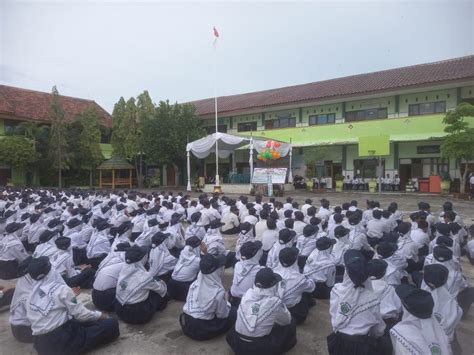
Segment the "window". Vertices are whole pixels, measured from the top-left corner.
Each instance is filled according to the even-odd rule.
[[[296,118],[294,118],[290,116],[286,117],[282,117],[275,120],[265,120],[265,129],[272,129],[281,128],[296,127]]]
[[[207,126],[203,128],[207,131],[208,134],[212,134],[215,133],[215,126]],[[227,133],[227,125],[223,124],[225,125],[218,125],[218,132],[225,133]]]
[[[335,123],[335,114],[323,114],[319,115],[315,115],[309,116],[309,125],[318,125],[322,124]]]
[[[4,130],[6,135],[14,134],[17,126],[20,124],[20,121],[6,120],[4,122]]]
[[[376,119],[382,119],[387,118],[387,108],[376,108],[374,109],[369,109],[365,110],[355,111],[346,112],[346,116],[345,118],[346,122],[357,121]]]
[[[238,132],[256,131],[257,129],[257,122],[245,122],[243,123],[239,123],[237,128]]]
[[[408,110],[409,116],[423,115],[437,113],[442,113],[446,112],[446,102],[444,101],[439,101],[437,102],[433,102],[417,104],[413,104],[409,105]]]

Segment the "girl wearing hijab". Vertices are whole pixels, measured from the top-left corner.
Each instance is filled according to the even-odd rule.
[[[149,219],[145,222],[145,226],[143,232],[139,235],[135,241],[135,245],[139,245],[138,246],[150,248],[151,246],[151,237],[159,231],[159,221],[155,218],[151,219]]]
[[[168,233],[157,232],[152,238],[152,248],[150,252],[148,261],[150,266],[149,271],[150,275],[155,278],[159,278],[166,283],[170,280],[171,276],[178,259],[171,255],[166,245],[166,241],[170,238],[170,234]]]
[[[45,223],[40,213],[37,214],[33,214],[30,218],[30,227],[28,233],[28,239],[29,251],[34,252],[37,245],[38,245],[39,241],[39,237],[42,232],[47,229],[47,228],[44,223]]]
[[[190,238],[188,237],[196,236],[202,240],[205,236],[206,234],[206,230],[204,226],[199,224],[202,215],[201,212],[195,212],[191,214],[190,220],[191,224],[190,225],[187,229],[185,233],[185,239]]]
[[[335,283],[336,267],[331,254],[332,247],[336,241],[327,237],[321,237],[316,242],[316,248],[309,256],[304,269],[304,275],[314,282],[315,286],[313,294],[314,297],[320,299],[329,299],[331,290]]]
[[[199,271],[200,253],[201,239],[196,236],[186,239],[186,244],[180,255],[167,286],[168,286],[168,292],[171,298],[180,301],[185,302],[186,300],[190,285],[195,281]]]
[[[346,270],[343,282],[334,285],[330,297],[330,310],[333,333],[327,337],[329,355],[353,355],[357,354],[376,355],[380,353],[377,338],[382,337],[386,328],[380,312],[380,296],[374,292],[370,281],[367,260],[360,250],[349,249],[344,255],[344,262]]]
[[[51,265],[47,257],[33,258],[28,266],[28,272],[33,281],[33,288],[28,301],[27,315],[31,325],[32,333],[34,337],[34,348],[40,355],[61,354],[77,354],[86,352],[115,340],[120,335],[118,321],[100,312],[87,310],[77,299],[71,288],[66,285],[58,273],[51,269]]]
[[[401,258],[401,262],[397,262],[396,256],[397,246],[395,243],[383,241],[377,245],[377,251],[379,258],[387,263],[387,269],[384,278],[389,285],[395,286],[401,284],[403,278],[406,277],[406,272],[403,270],[406,268],[407,264],[405,260]]]
[[[282,249],[286,247],[293,247],[293,238],[297,235],[294,231],[290,229],[285,228],[279,231],[279,238],[278,243],[274,243],[273,247],[269,251],[267,259],[266,266],[273,269],[279,266],[279,254]]]
[[[110,251],[111,246],[109,238],[109,234],[110,226],[107,221],[103,221],[96,224],[95,229],[92,235],[90,240],[87,245],[86,249],[87,263],[91,265],[95,269],[97,269],[102,260],[105,258]]]
[[[63,236],[68,237],[71,239],[72,248],[73,252],[73,259],[75,265],[80,265],[86,263],[87,259],[86,253],[86,249],[89,239],[87,239],[85,234],[82,233],[83,225],[83,221],[78,218],[72,218],[66,223],[66,227],[64,231]]]
[[[166,295],[167,289],[166,285],[163,281],[154,279],[151,274],[146,271],[144,264],[146,261],[147,249],[138,246],[134,246],[126,250],[125,255],[125,264],[120,272],[116,289],[116,294],[115,311],[119,318],[127,323],[134,324],[143,324],[149,322],[152,318],[155,312],[163,310],[166,307],[168,299]]]
[[[231,328],[235,321],[236,317],[236,309],[231,307],[230,303],[226,301],[224,288],[222,285],[221,277],[223,273],[226,260],[224,255],[215,256],[211,254],[207,254],[201,257],[200,264],[200,272],[197,278],[190,287],[184,307],[181,315],[179,321],[184,334],[195,340],[208,340],[217,336],[225,333]]]
[[[415,355],[436,354],[453,354],[448,337],[439,323],[433,315],[434,302],[431,294],[427,291],[419,289],[412,285],[403,284],[396,287],[395,290],[401,301],[403,306],[403,313],[402,320],[390,330],[390,334],[393,346],[394,354],[399,355],[411,354]]]
[[[242,297],[249,288],[251,288],[254,283],[256,274],[261,268],[259,261],[263,253],[262,248],[262,243],[259,241],[247,241],[242,246],[240,250],[240,261],[236,263],[234,270],[232,286],[229,292],[229,301],[233,306],[238,307]]]
[[[229,332],[226,337],[228,343],[234,352],[239,355],[248,354],[266,354],[273,355],[285,353],[294,347],[297,343],[296,334],[296,324],[287,308],[279,296],[279,286],[282,279],[280,275],[274,272],[269,268],[263,268],[257,272],[255,279],[254,286],[247,291],[243,297],[238,310],[236,325]]]
[[[4,235],[0,236],[0,279],[7,280],[17,278],[17,272],[18,264],[25,260],[28,256],[23,245],[18,237],[21,233],[22,228],[24,227],[24,223],[16,223],[14,222],[6,224]]]
[[[236,243],[235,252],[236,250],[236,257],[239,261],[241,259],[240,252],[241,246],[245,243],[249,241],[253,242],[255,240],[254,233],[254,229],[252,225],[248,222],[244,222],[240,224],[240,233]]]
[[[267,230],[264,231],[261,239],[263,252],[260,261],[260,265],[265,266],[267,260],[269,252],[275,243],[278,242],[279,230],[278,232],[276,221],[277,217],[277,213],[272,212],[266,221]],[[258,236],[256,239],[258,240]]]
[[[166,240],[166,244],[171,254],[177,259],[181,251],[184,247],[185,243],[184,233],[183,228],[180,222],[182,215],[178,213],[173,213],[168,227],[167,226],[166,232],[171,236]]]

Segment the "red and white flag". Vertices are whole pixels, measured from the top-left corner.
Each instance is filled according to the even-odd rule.
[[[214,25],[213,30],[214,40],[213,45],[216,46],[218,38],[219,38],[219,33],[215,26]]]

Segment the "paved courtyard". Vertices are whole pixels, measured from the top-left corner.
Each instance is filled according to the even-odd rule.
[[[178,317],[184,303],[171,301],[163,312],[157,313],[151,322],[143,326],[133,326],[120,323],[121,337],[115,342],[92,353],[95,354],[232,354],[223,336],[211,341],[197,342],[189,339],[182,334],[178,321]],[[299,203],[309,196],[316,204],[319,199],[324,197],[331,201],[332,206],[354,199],[359,201],[359,207],[364,208],[365,199],[374,199],[380,201],[382,207],[386,207],[389,202],[397,201],[401,210],[408,212],[414,210],[418,201],[425,201],[431,203],[433,213],[438,213],[444,200],[452,200],[456,211],[462,215],[466,225],[474,224],[474,201],[463,201],[441,196],[423,195],[389,194],[376,195],[365,193],[336,193],[316,194],[297,191],[291,193]],[[327,354],[326,345],[326,337],[331,331],[328,309],[328,301],[318,301],[316,307],[312,308],[306,322],[297,329],[298,345],[288,354]],[[1,311],[0,316],[0,354],[35,354],[32,346],[19,343],[15,341],[11,334],[8,322],[8,311]],[[457,329],[457,335],[463,349],[463,354],[474,354],[474,311],[473,308]],[[463,269],[470,285],[474,287],[474,268],[463,259]],[[84,291],[79,297],[88,307],[93,307],[89,291]],[[226,270],[224,278],[224,284],[227,289],[231,286],[232,275],[231,270]],[[235,237],[226,237],[227,248],[232,249],[235,244]]]

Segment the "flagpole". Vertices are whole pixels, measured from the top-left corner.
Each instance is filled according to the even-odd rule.
[[[219,165],[218,134],[218,122],[217,99],[217,42],[218,36],[216,34],[216,30],[214,26],[214,36],[216,36],[214,44],[214,98],[215,120],[215,135],[216,143],[215,149],[216,163],[215,190],[219,191],[220,189]]]

